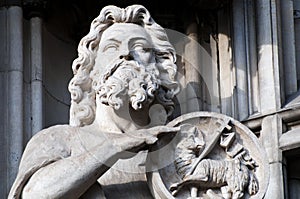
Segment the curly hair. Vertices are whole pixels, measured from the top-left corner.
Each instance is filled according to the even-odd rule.
[[[69,90],[71,94],[70,121],[70,126],[82,126],[90,124],[94,121],[95,117],[96,102],[95,97],[96,96],[95,92],[92,88],[92,83],[91,72],[95,63],[99,43],[103,32],[114,23],[133,23],[142,26],[149,34],[153,42],[156,62],[156,65],[159,71],[159,76],[161,83],[159,90],[156,97],[157,102],[163,105],[170,115],[174,107],[173,98],[179,91],[179,85],[175,78],[177,71],[175,50],[169,41],[165,30],[152,19],[148,10],[144,7],[140,5],[133,5],[125,8],[125,9],[114,6],[107,6],[102,9],[99,16],[94,19],[91,24],[89,33],[81,39],[78,48],[78,57],[73,61],[72,68],[74,75],[69,84]]]

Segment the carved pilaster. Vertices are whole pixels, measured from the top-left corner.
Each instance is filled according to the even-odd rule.
[[[267,190],[265,198],[270,198],[279,199],[284,198],[284,191],[282,163],[283,162],[282,151],[279,147],[279,139],[282,134],[282,119],[279,115],[266,116],[262,121],[261,140],[263,141],[263,145],[267,153],[270,171],[270,183]]]

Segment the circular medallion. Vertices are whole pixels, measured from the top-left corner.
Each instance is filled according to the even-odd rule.
[[[255,134],[253,133],[244,125],[230,117],[221,114],[206,112],[194,112],[178,117],[166,125],[171,127],[180,126],[180,131],[173,135],[166,135],[160,138],[156,145],[151,148],[147,158],[147,176],[149,187],[154,197],[162,199],[183,198],[207,198],[214,199],[231,198],[235,199],[244,198],[263,198],[266,191],[269,179],[269,170],[268,159],[265,151]]]

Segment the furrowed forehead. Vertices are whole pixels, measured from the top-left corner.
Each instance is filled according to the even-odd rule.
[[[130,23],[115,23],[105,30],[102,35],[101,41],[110,40],[114,39],[115,40],[123,41],[124,39],[133,38],[144,38],[147,40],[151,40],[151,38],[148,32],[141,26],[136,24]]]

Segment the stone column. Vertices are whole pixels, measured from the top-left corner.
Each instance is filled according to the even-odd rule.
[[[268,116],[264,118],[262,122],[261,139],[264,147],[265,147],[268,157],[270,172],[269,186],[266,193],[265,198],[280,199],[284,199],[284,176],[283,178],[282,152],[279,148],[279,139],[282,134],[282,122],[281,118],[277,115],[271,115],[273,116]]]
[[[15,179],[18,169],[19,163],[23,150],[23,20],[23,14],[21,6],[9,6],[7,9],[7,29],[8,33],[7,38],[8,55],[7,76],[7,84],[8,88],[7,93],[7,127],[6,134],[8,142],[7,173],[7,190],[9,190],[11,185]]]
[[[42,53],[42,19],[38,17],[34,17],[30,19],[30,23],[31,33],[30,32],[31,40],[31,95],[31,102],[32,124],[32,134],[34,134],[41,130],[43,127],[43,82],[42,84],[43,76]]]
[[[292,94],[297,91],[297,76],[296,67],[295,46],[294,24],[293,13],[293,0],[287,0],[285,1],[280,1],[281,11],[281,15],[282,37],[282,54],[284,70],[284,74],[285,94],[286,96],[290,96]]]
[[[260,112],[264,114],[269,113],[275,111],[279,109],[281,105],[281,90],[279,70],[279,60],[278,47],[279,43],[278,38],[278,24],[277,19],[276,0],[257,0],[256,4],[257,12],[257,29],[258,61],[259,90],[260,92]]]
[[[260,106],[259,101],[259,88],[258,79],[257,52],[257,48],[256,29],[255,2],[251,0],[244,0],[244,3],[245,7],[244,7],[246,19],[245,21],[245,25],[247,57],[247,61],[248,81],[248,92],[249,112],[249,116],[258,112]]]
[[[230,42],[231,29],[230,24],[230,17],[229,8],[224,9],[218,12],[218,32],[219,30],[218,37],[219,65],[220,85],[220,89],[221,113],[225,114],[229,116],[233,116],[235,112],[233,104],[233,98],[234,84],[233,80],[232,61],[232,42]]]
[[[197,96],[201,97],[200,80],[199,56],[198,30],[198,26],[197,23],[193,22],[187,26],[187,30],[186,30],[188,38],[190,39],[188,43],[186,44],[184,52],[185,65],[185,83],[187,87],[186,92],[187,112],[192,112],[198,110],[201,106],[201,102]]]
[[[39,131],[42,130],[44,121],[43,110],[43,72],[42,49],[42,21],[43,11],[45,3],[43,0],[25,0],[23,4],[24,4],[24,11],[28,19],[29,17],[30,27],[30,54],[31,84],[31,115],[32,119],[31,128],[31,134],[29,137],[33,135]]]
[[[232,7],[233,13],[233,40],[234,66],[236,74],[236,87],[237,103],[236,101],[237,109],[237,113],[238,111],[237,118],[238,120],[242,120],[247,118],[249,114],[248,103],[248,99],[247,70],[247,60],[246,49],[245,24],[245,20],[244,1],[238,0],[233,0]]]

